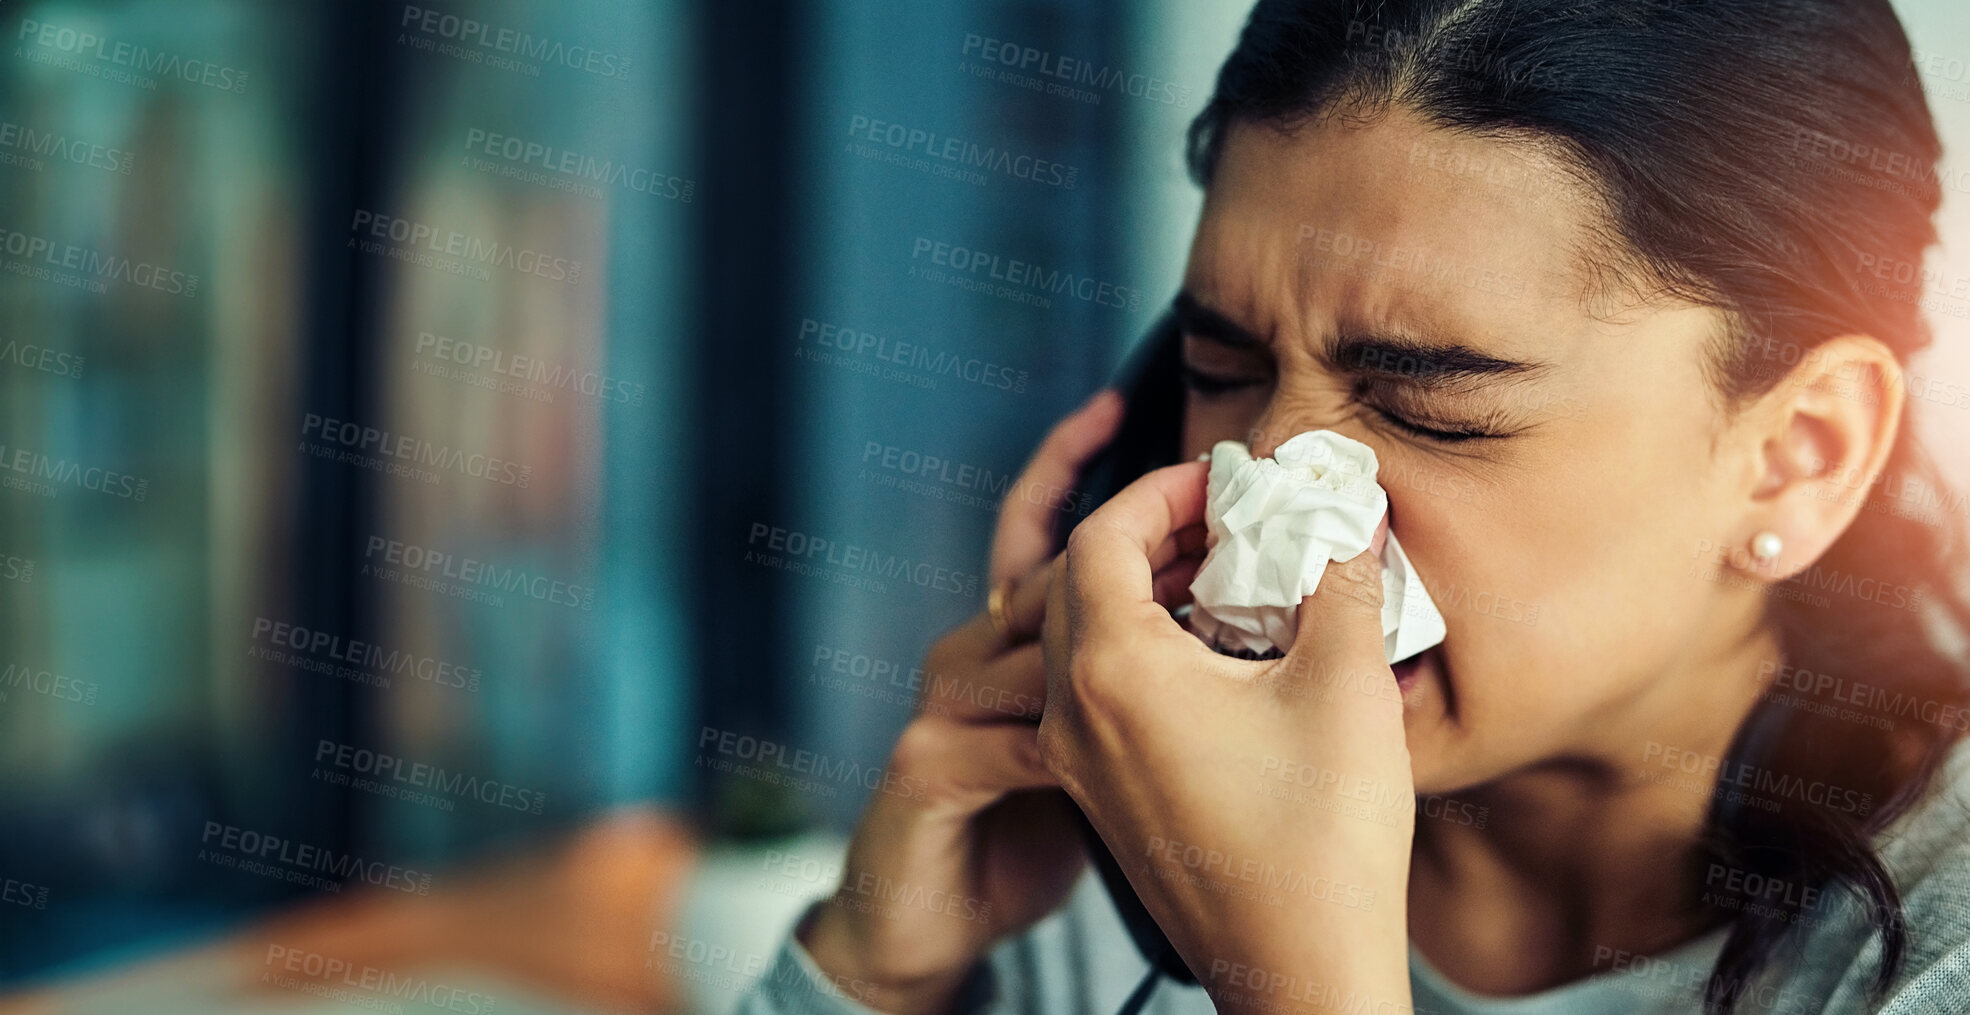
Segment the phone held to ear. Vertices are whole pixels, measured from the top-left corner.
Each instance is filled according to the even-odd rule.
[[[1076,484],[1089,498],[1086,502],[1100,504],[1137,476],[1180,460],[1184,398],[1181,371],[1181,336],[1171,315],[1160,320],[1116,374],[1114,385],[1125,398],[1124,417],[1110,443],[1083,470]],[[1120,865],[1084,814],[1079,819],[1091,858],[1134,944],[1154,968],[1178,983],[1193,984],[1199,982],[1134,891]],[[1082,515],[1063,512],[1056,520],[1055,547],[1065,546],[1067,533]],[[1139,989],[1135,1004],[1147,999]]]

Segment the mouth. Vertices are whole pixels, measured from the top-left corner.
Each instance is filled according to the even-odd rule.
[[[1412,701],[1417,688],[1427,674],[1436,674],[1440,679],[1443,672],[1442,655],[1442,645],[1438,644],[1407,659],[1391,665],[1391,669],[1403,698]],[[1221,655],[1253,661],[1264,661],[1282,658],[1286,653],[1276,648],[1260,653],[1219,644],[1211,646],[1214,651]]]
[[[1442,653],[1442,645],[1439,644],[1391,666],[1403,698],[1410,703],[1416,702],[1418,693],[1426,678],[1434,678],[1434,682],[1442,686],[1447,699],[1448,694],[1447,682],[1444,678],[1445,668]]]
[[[1409,695],[1420,677],[1424,658],[1431,650],[1427,650],[1391,666],[1398,685],[1405,697]]]

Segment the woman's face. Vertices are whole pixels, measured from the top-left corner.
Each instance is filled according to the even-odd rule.
[[[1713,309],[1589,294],[1591,241],[1608,234],[1586,192],[1553,162],[1516,145],[1435,130],[1398,110],[1364,124],[1337,117],[1290,133],[1243,123],[1230,128],[1206,201],[1179,300],[1186,372],[1185,456],[1194,457],[1221,439],[1248,440],[1260,456],[1300,431],[1328,428],[1368,444],[1377,454],[1393,527],[1448,622],[1448,639],[1423,659],[1408,692],[1408,737],[1420,792],[1446,792],[1537,765],[1585,763],[1635,773],[1645,743],[1715,719],[1713,704],[1743,698],[1719,692],[1715,669],[1756,627],[1756,598],[1697,576],[1738,534],[1755,471],[1705,381],[1704,346],[1724,322]]]

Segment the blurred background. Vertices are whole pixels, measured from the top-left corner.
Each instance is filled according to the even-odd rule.
[[[913,698],[910,673],[935,635],[984,607],[984,553],[1000,495],[1044,430],[1102,382],[1173,296],[1200,198],[1181,168],[1182,140],[1249,5],[1140,1],[568,0],[405,3],[364,0],[23,0],[0,12],[0,690],[0,1011],[716,1011],[730,1006],[806,900],[831,890],[831,867]],[[1970,22],[1946,0],[1909,0],[1902,9],[1949,149],[1939,278],[1970,278]],[[1970,434],[1970,303],[1939,290],[1918,423],[1945,450]],[[771,759],[803,751],[823,762],[792,777]],[[942,150],[990,153],[954,168]]]

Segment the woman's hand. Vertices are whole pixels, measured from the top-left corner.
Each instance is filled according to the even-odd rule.
[[[832,977],[876,984],[871,1006],[895,1013],[943,1010],[991,943],[1027,926],[1061,904],[1085,861],[1069,803],[1040,759],[1036,728],[1046,690],[1046,673],[1038,636],[1046,607],[1054,516],[1087,459],[1110,439],[1123,413],[1120,395],[1106,389],[1053,429],[1003,503],[987,575],[994,588],[1009,582],[1001,626],[985,612],[938,640],[926,657],[918,713],[899,738],[889,765],[896,784],[923,788],[921,795],[874,794],[851,844],[841,887],[797,933],[816,963]]]
[[[1403,1010],[1409,1004],[1405,902],[1415,804],[1400,692],[1383,652],[1380,564],[1374,550],[1327,568],[1316,593],[1301,602],[1297,640],[1283,659],[1253,663],[1216,654],[1180,627],[1157,601],[1155,574],[1188,552],[1203,514],[1207,465],[1193,462],[1148,473],[1089,516],[1072,534],[1051,590],[1044,631],[1049,697],[1039,739],[1046,765],[1095,824],[1145,903],[1221,1010],[1272,1005],[1264,1010]]]

